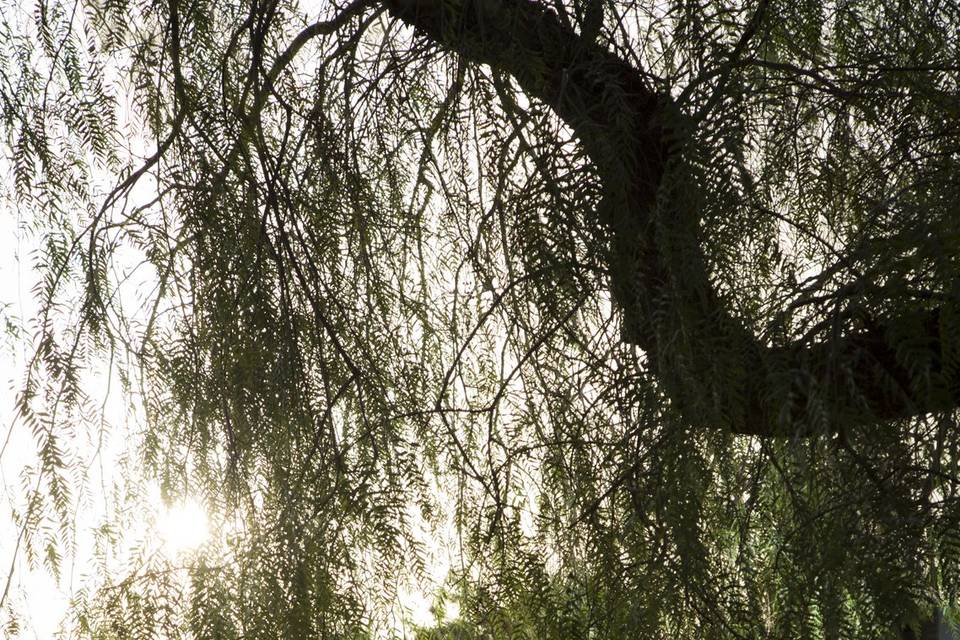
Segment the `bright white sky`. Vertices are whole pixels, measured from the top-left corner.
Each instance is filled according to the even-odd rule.
[[[71,594],[87,581],[93,558],[94,539],[92,529],[104,523],[113,509],[110,488],[122,479],[120,460],[130,445],[127,434],[139,430],[127,428],[137,418],[127,410],[116,383],[104,404],[107,427],[102,447],[100,425],[88,425],[87,431],[76,434],[70,445],[78,456],[80,468],[89,468],[79,503],[75,502],[76,534],[70,544],[76,552],[69,558],[66,550],[59,584],[43,566],[30,566],[17,542],[19,531],[12,521],[13,510],[22,510],[26,495],[21,482],[21,470],[35,461],[35,445],[28,429],[15,421],[14,399],[22,384],[32,347],[25,341],[35,333],[30,324],[36,310],[31,291],[37,277],[30,267],[38,240],[22,232],[19,225],[33,212],[20,212],[7,201],[0,200],[0,332],[7,321],[26,329],[19,339],[6,334],[0,340],[0,443],[10,435],[0,465],[0,594],[12,566],[8,602],[21,617],[21,637],[43,639],[54,638],[64,619]],[[429,554],[426,569],[428,585],[398,578],[398,603],[393,615],[395,629],[409,636],[409,623],[425,627],[437,621],[431,608],[457,554],[453,542],[457,538],[451,521],[440,531],[430,531],[416,513],[410,515]],[[155,487],[147,487],[142,529],[124,532],[131,537],[154,538],[169,557],[177,557],[221,536],[222,532],[215,531],[201,504],[189,497],[165,508]],[[133,130],[123,131],[123,143],[130,145],[125,151],[141,158],[152,151],[153,143],[147,143]],[[103,402],[108,389],[107,377],[103,371],[89,375],[88,389],[96,402]],[[4,180],[0,195],[8,196],[6,150],[0,145],[0,174]],[[130,106],[120,95],[119,122],[131,123]],[[310,18],[318,16],[323,0],[305,0]],[[459,608],[456,602],[445,603],[445,621],[457,617]],[[0,611],[0,626],[6,622],[5,612]],[[153,531],[147,530],[147,521],[153,521]]]
[[[27,493],[20,478],[25,467],[36,463],[36,445],[29,429],[16,420],[14,402],[23,382],[32,347],[29,342],[35,331],[32,327],[37,308],[32,291],[38,277],[31,267],[39,240],[26,231],[23,225],[34,212],[20,211],[8,200],[0,200],[0,379],[0,447],[6,441],[0,463],[0,595],[10,575],[10,587],[6,600],[19,617],[21,637],[43,640],[55,637],[66,615],[71,594],[88,582],[92,570],[95,544],[93,529],[105,523],[116,505],[112,489],[122,480],[123,457],[131,445],[128,434],[138,432],[128,427],[137,420],[135,411],[130,411],[115,379],[110,385],[105,367],[85,373],[84,386],[94,402],[103,406],[104,423],[84,425],[66,446],[68,453],[75,455],[74,499],[75,533],[60,552],[64,555],[59,583],[41,563],[30,564],[25,557],[23,545],[16,543],[21,533],[12,520],[13,511],[23,511]],[[153,538],[167,556],[174,558],[203,544],[209,536],[207,518],[200,504],[190,499],[164,507],[157,486],[146,486],[141,525],[125,532],[125,546]],[[9,171],[4,148],[0,146],[0,174],[5,181],[0,187],[0,196],[9,196],[10,185],[6,181]],[[8,323],[20,328],[20,335],[11,335],[5,328]],[[145,148],[141,138],[126,138],[127,142]],[[86,476],[81,487],[75,484],[85,468]],[[0,611],[0,626],[8,620],[6,611]],[[134,282],[126,288],[136,291],[143,283]],[[146,529],[151,521],[155,530]]]
[[[21,482],[21,471],[35,461],[36,446],[28,429],[15,421],[14,400],[21,387],[32,347],[23,341],[34,333],[29,324],[36,310],[31,291],[36,277],[31,268],[32,254],[37,242],[19,231],[20,213],[0,201],[0,332],[0,444],[10,436],[0,461],[0,593],[11,575],[9,593],[5,602],[16,612],[21,626],[19,637],[49,640],[62,632],[71,594],[88,580],[94,558],[93,528],[104,523],[112,508],[108,489],[121,479],[119,459],[130,444],[125,436],[130,417],[115,383],[105,406],[108,427],[103,445],[97,458],[99,425],[90,425],[87,432],[78,434],[70,444],[89,471],[83,491],[76,491],[83,501],[75,503],[76,535],[70,546],[76,550],[73,558],[65,555],[59,584],[42,565],[30,566],[17,542],[20,532],[11,519],[14,510],[22,511],[26,495]],[[209,531],[208,518],[201,505],[191,498],[164,508],[155,487],[148,487],[143,527],[139,532],[124,531],[131,538],[156,539],[167,557],[179,557],[204,543],[209,538],[218,538],[218,532]],[[453,557],[454,550],[423,529],[424,548],[433,548],[426,571],[433,584],[417,584],[399,579],[397,608],[392,614],[393,628],[402,635],[410,636],[410,624],[425,626],[437,623],[432,608],[435,594],[443,585]],[[91,376],[87,388],[99,403],[108,388],[102,371],[99,376]],[[5,321],[27,328],[19,339],[5,333]],[[445,621],[456,617],[460,608],[454,601],[445,605]],[[8,175],[3,157],[0,151],[0,175]],[[146,519],[154,520],[155,531],[147,531]],[[6,612],[0,610],[0,626],[7,622]],[[454,539],[452,529],[441,534],[449,540]]]
[[[3,438],[9,440],[0,462],[0,480],[3,490],[0,506],[0,591],[4,588],[12,565],[13,572],[8,599],[17,610],[24,611],[34,623],[33,629],[25,629],[25,636],[44,639],[52,637],[56,623],[66,609],[67,599],[48,573],[27,568],[22,552],[15,554],[19,532],[12,521],[11,509],[22,509],[23,495],[19,481],[22,468],[34,460],[34,446],[27,430],[14,423],[14,399],[23,379],[27,347],[6,334],[0,347],[0,371],[2,375],[0,390],[0,422]],[[26,266],[30,247],[21,242],[17,231],[18,215],[16,211],[4,210],[0,216],[0,306],[3,310],[0,324],[8,321],[18,324],[33,314],[30,275]]]

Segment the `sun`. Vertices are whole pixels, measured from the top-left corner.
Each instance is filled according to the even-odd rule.
[[[158,530],[167,554],[172,557],[196,550],[206,542],[209,536],[208,518],[205,510],[197,500],[192,498],[187,498],[164,509],[158,521]]]

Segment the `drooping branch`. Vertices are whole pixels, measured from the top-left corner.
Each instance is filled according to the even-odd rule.
[[[913,316],[892,318],[857,330],[847,329],[826,343],[803,341],[775,347],[761,343],[729,310],[711,284],[708,263],[700,243],[700,212],[690,199],[673,196],[693,186],[683,181],[682,134],[675,131],[678,115],[668,96],[657,95],[638,70],[561,22],[547,7],[527,0],[383,0],[391,13],[423,36],[471,61],[511,75],[528,95],[550,106],[574,131],[591,158],[604,187],[599,219],[609,237],[607,259],[612,291],[624,317],[624,340],[642,347],[670,400],[691,424],[728,428],[738,433],[766,436],[837,433],[861,424],[885,422],[955,408],[960,402],[956,376],[944,370],[939,311],[917,311]],[[923,346],[924,357],[911,359],[903,354],[906,343]]]

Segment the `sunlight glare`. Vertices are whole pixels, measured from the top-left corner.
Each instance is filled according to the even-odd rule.
[[[401,589],[399,593],[399,597],[406,621],[417,627],[429,628],[435,621],[432,609],[431,604],[426,595],[419,591],[408,589]]]
[[[159,531],[168,555],[174,557],[182,553],[189,552],[197,549],[207,541],[209,535],[207,514],[198,501],[189,497],[181,502],[167,507],[161,515],[159,522]]]
[[[444,603],[442,623],[449,624],[460,618],[460,604],[456,601],[450,600]]]

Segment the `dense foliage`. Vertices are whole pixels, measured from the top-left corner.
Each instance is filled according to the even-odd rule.
[[[450,574],[444,597],[460,602],[462,619],[422,633],[427,638],[899,638],[960,596],[960,359],[960,7],[948,0],[750,3],[625,0],[448,0],[260,1],[4,0],[0,28],[0,96],[11,205],[25,213],[38,243],[34,353],[18,404],[21,427],[33,430],[41,462],[25,477],[24,549],[56,570],[70,546],[71,500],[84,489],[70,435],[97,419],[100,408],[86,372],[106,359],[144,419],[130,434],[143,467],[169,497],[192,493],[232,526],[225,544],[176,571],[163,556],[131,553],[121,572],[95,575],[74,601],[70,633],[89,638],[358,638],[396,633],[390,614],[400,576],[425,576],[431,529],[450,530],[460,559]],[[126,512],[103,530],[104,549],[118,542]]]

